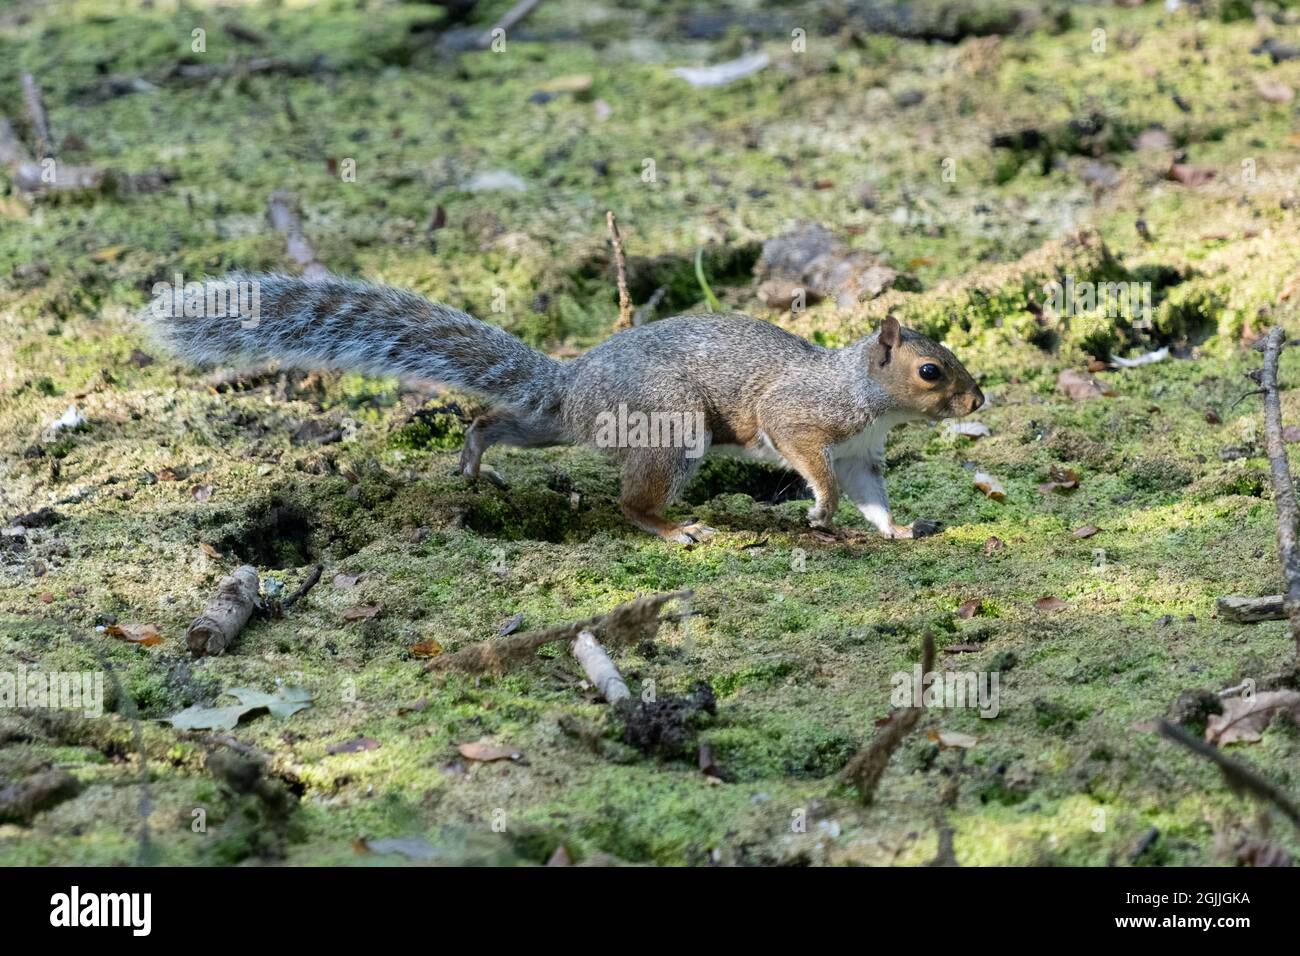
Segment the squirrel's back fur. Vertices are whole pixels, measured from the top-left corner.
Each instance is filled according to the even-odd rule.
[[[157,299],[144,316],[164,346],[192,362],[219,363],[274,359],[292,367],[344,369],[432,381],[461,388],[525,412],[535,411],[539,403],[553,401],[562,366],[500,328],[478,320],[464,312],[402,290],[334,277],[311,281],[285,275],[237,273],[203,283],[205,304],[192,309],[171,309],[169,300]],[[241,285],[256,292],[254,296],[234,294]],[[212,301],[225,304],[214,309],[206,306]]]

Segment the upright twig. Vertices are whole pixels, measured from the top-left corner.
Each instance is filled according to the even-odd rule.
[[[36,152],[38,159],[53,155],[47,114],[39,84],[31,73],[22,73],[21,80],[24,105],[35,140]]]
[[[1297,543],[1297,535],[1300,531],[1300,512],[1291,475],[1283,432],[1278,375],[1281,353],[1285,339],[1285,331],[1278,325],[1270,331],[1263,345],[1263,366],[1257,379],[1263,391],[1265,433],[1275,504],[1278,515],[1278,541],[1280,558],[1285,584],[1285,604],[1292,637],[1297,649],[1297,659],[1300,664],[1300,547]]]
[[[609,238],[613,251],[617,275],[617,283],[619,302],[619,318],[616,328],[621,329],[633,327],[634,311],[629,292],[627,278],[626,259],[614,211],[607,211],[607,222]]]
[[[286,237],[286,248],[288,256],[299,268],[304,279],[315,280],[328,276],[328,269],[316,259],[313,249],[303,234],[300,211],[294,198],[289,191],[281,189],[273,192],[268,200],[268,217],[272,227]]]

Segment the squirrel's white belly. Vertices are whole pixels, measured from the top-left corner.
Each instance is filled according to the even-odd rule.
[[[775,448],[768,435],[760,431],[754,445],[748,446],[733,444],[712,445],[709,451],[723,457],[730,457],[756,461],[790,469],[790,464]]]

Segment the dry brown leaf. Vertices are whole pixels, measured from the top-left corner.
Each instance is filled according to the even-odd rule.
[[[1074,401],[1083,401],[1114,394],[1108,390],[1093,376],[1074,369],[1065,369],[1058,375],[1057,387]]]
[[[382,611],[382,605],[363,605],[346,609],[342,614],[343,619],[348,621],[369,620],[378,616]]]
[[[43,603],[48,604],[52,604],[56,598],[52,592],[47,591],[41,593],[39,596],[39,600]]]
[[[989,498],[998,501],[1004,500],[1006,496],[1005,490],[997,479],[985,472],[980,471],[975,473],[973,480],[974,486]]]
[[[1262,77],[1255,77],[1254,82],[1257,92],[1262,99],[1272,103],[1283,104],[1292,102],[1295,97],[1295,92],[1290,86],[1282,82],[1269,80]]]
[[[146,624],[129,624],[125,625],[110,625],[105,628],[105,632],[110,636],[121,640],[145,646],[154,646],[163,642],[163,637],[154,626]]]
[[[467,759],[483,762],[497,761],[506,759],[517,760],[522,757],[522,753],[515,748],[498,746],[484,741],[461,743],[457,747],[459,753]]]
[[[990,555],[998,551],[1004,550],[1006,546],[1005,542],[1001,539],[995,536],[991,536],[984,542],[983,550],[985,555]]]
[[[1102,529],[1096,525],[1088,524],[1075,529],[1072,533],[1073,538],[1086,539],[1094,536],[1099,533]]]
[[[538,89],[542,92],[555,94],[560,93],[581,93],[590,89],[593,82],[592,76],[588,74],[575,74],[558,77],[543,83]]]
[[[1079,485],[1079,479],[1073,469],[1065,469],[1053,464],[1049,472],[1049,481],[1043,483],[1038,486],[1039,491],[1046,494],[1055,491],[1071,491],[1077,489]]]
[[[211,544],[202,541],[199,546],[201,551],[207,556],[211,558],[220,558],[223,556],[221,552]]]
[[[211,498],[214,488],[210,485],[197,485],[191,488],[191,495],[197,502],[206,502]]]
[[[1205,738],[1207,742],[1220,746],[1234,743],[1255,742],[1260,740],[1263,733],[1278,712],[1288,711],[1294,719],[1300,719],[1300,691],[1290,690],[1256,692],[1250,700],[1243,697],[1231,697],[1223,700],[1224,713],[1209,715],[1206,723]]]
[[[1300,442],[1300,426],[1291,425],[1293,426],[1285,426],[1282,431],[1282,437],[1285,443],[1291,443]]]
[[[1035,609],[1042,611],[1053,611],[1058,610],[1067,606],[1067,602],[1055,596],[1044,596],[1034,602]]]
[[[348,588],[356,586],[362,579],[363,575],[359,574],[338,573],[332,578],[332,583],[335,587],[342,588]]]
[[[1165,178],[1191,188],[1195,188],[1205,185],[1215,177],[1216,171],[1208,167],[1187,164],[1173,163]]]
[[[429,658],[434,657],[443,652],[443,648],[435,639],[429,639],[410,646],[408,649],[410,654],[414,657],[419,658]]]
[[[970,619],[979,611],[982,606],[982,601],[978,599],[973,599],[967,601],[960,605],[956,612],[956,616],[960,619]]]

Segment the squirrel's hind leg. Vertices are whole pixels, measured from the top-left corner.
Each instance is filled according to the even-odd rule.
[[[494,444],[505,444],[518,447],[542,447],[565,443],[566,439],[551,422],[523,418],[506,409],[490,411],[477,417],[467,432],[459,464],[460,473],[467,478],[474,479],[482,475],[499,484],[504,484],[499,475],[491,469],[481,464],[482,455]]]
[[[700,460],[687,457],[683,448],[644,448],[630,450],[624,458],[620,500],[621,509],[630,522],[642,529],[672,542],[688,545],[706,541],[715,534],[715,530],[697,522],[678,523],[662,517],[662,509],[677,496],[689,480]]]

